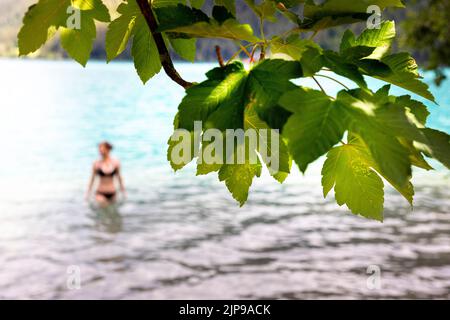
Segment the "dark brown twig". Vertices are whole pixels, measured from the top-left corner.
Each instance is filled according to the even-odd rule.
[[[225,65],[221,52],[221,50],[220,46],[216,45],[215,48],[216,53],[219,65],[221,66],[219,67],[224,67]]]
[[[166,73],[172,80],[186,89],[192,86],[194,84],[184,80],[179,74],[175,68],[161,33],[157,31],[158,25],[153,11],[151,6],[147,0],[136,0],[141,12],[143,15],[151,32],[157,47],[161,63]]]
[[[261,45],[261,48],[259,60],[261,61],[265,59],[265,49],[264,45]]]

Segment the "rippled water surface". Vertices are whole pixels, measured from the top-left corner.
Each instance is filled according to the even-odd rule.
[[[129,63],[108,65],[93,63],[85,70],[71,62],[53,62],[0,60],[0,298],[70,299],[75,298],[150,299],[200,298],[281,298],[294,299],[317,298],[450,298],[450,178],[448,173],[436,164],[438,170],[431,173],[417,170],[415,179],[416,189],[415,207],[412,213],[406,201],[388,188],[386,198],[386,220],[383,224],[356,217],[336,205],[331,197],[323,199],[320,186],[320,161],[304,176],[295,171],[282,186],[266,176],[255,182],[247,205],[240,209],[215,176],[196,177],[193,166],[174,174],[165,160],[166,142],[171,132],[171,122],[184,92],[161,75],[143,87]],[[115,154],[122,162],[130,199],[115,212],[95,212],[82,201],[92,161],[96,158],[96,142],[110,139],[116,146]],[[441,106],[432,106],[431,125],[448,132],[450,128],[449,82],[442,87],[433,89]],[[208,66],[178,65],[188,80],[201,80]],[[381,268],[381,289],[369,290],[367,269]],[[81,290],[72,290],[66,285],[72,269],[81,271]],[[328,91],[336,91],[331,83],[324,83]]]

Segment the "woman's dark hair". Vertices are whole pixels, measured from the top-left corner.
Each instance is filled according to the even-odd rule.
[[[107,141],[104,141],[100,143],[99,146],[105,146],[110,152],[113,148],[113,145]]]

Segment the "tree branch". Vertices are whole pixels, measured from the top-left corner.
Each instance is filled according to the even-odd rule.
[[[223,58],[221,53],[221,49],[220,46],[216,45],[215,48],[216,53],[219,65],[221,66],[219,67],[223,67],[225,66]]]
[[[262,44],[260,51],[261,49],[260,54],[259,60],[261,61],[265,59],[265,54],[266,54],[265,50],[265,46],[263,45]]]
[[[147,0],[136,0],[137,3],[144,17],[151,32],[157,47],[159,55],[160,60],[166,74],[175,82],[181,86],[186,89],[192,86],[194,84],[184,80],[179,74],[175,68],[161,33],[156,31],[158,27],[157,21],[151,6]]]

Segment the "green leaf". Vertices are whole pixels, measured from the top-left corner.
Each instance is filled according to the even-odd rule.
[[[338,94],[337,103],[341,103],[346,111],[350,120],[349,131],[355,134],[361,138],[367,146],[382,175],[394,184],[402,188],[407,185],[411,176],[411,164],[408,151],[398,140],[396,136],[398,128],[392,132],[392,128],[387,126],[381,121],[377,115],[377,105],[370,101],[364,101],[351,96],[348,92],[342,91]],[[393,111],[392,116],[395,117],[399,114]]]
[[[216,78],[223,77],[222,79],[209,79],[186,90],[186,95],[179,106],[179,127],[192,131],[194,128],[194,121],[201,121],[205,124],[211,114],[219,108],[231,103],[235,104],[232,97],[242,98],[241,94],[236,94],[241,92],[243,81],[245,82],[246,73],[241,63],[235,63],[223,68],[218,68],[213,70],[217,72]]]
[[[412,113],[413,114],[415,118],[420,124],[425,125],[428,117],[430,113],[425,105],[421,102],[411,99],[411,96],[407,95],[403,95],[405,96],[396,97],[395,99],[395,103],[404,107],[408,109],[410,113]]]
[[[224,67],[214,68],[207,73],[207,80],[186,90],[186,95],[180,105],[176,121],[178,127],[194,132],[194,121],[202,121],[204,133],[208,129],[217,129],[224,134],[229,129],[242,129],[246,134],[249,129],[254,130],[258,142],[245,152],[246,157],[258,154],[266,164],[271,175],[280,182],[284,181],[290,171],[291,161],[287,147],[279,132],[269,132],[265,130],[276,129],[263,116],[269,117],[274,111],[278,114],[281,109],[278,105],[279,97],[287,91],[296,87],[289,80],[302,75],[300,62],[275,59],[266,59],[254,66],[250,71],[246,71],[241,62],[234,62]],[[218,171],[221,180],[226,182],[227,186],[237,200],[242,204],[246,199],[251,182],[254,176],[259,176],[261,164],[252,162],[247,157],[245,163],[229,163],[224,156],[221,163],[207,163],[197,160],[197,174],[205,174]],[[205,150],[208,150],[211,141],[203,141],[200,155],[204,155]],[[239,187],[237,180],[239,174],[243,174],[245,181]],[[270,76],[277,72],[277,77]]]
[[[171,6],[176,6],[179,4],[181,4],[186,5],[187,1],[185,0],[152,0],[152,8],[157,8]],[[196,6],[195,8],[197,8]]]
[[[343,37],[340,48],[341,55],[345,56],[346,52],[353,47],[361,46],[374,48],[374,51],[367,57],[373,59],[381,59],[389,50],[391,46],[393,40],[396,34],[394,21],[386,21],[381,24],[379,29],[376,28],[372,29],[367,29],[357,38],[355,38],[354,34],[349,30],[346,31]]]
[[[343,50],[345,51],[339,55],[343,57],[347,60],[350,61],[355,60],[359,60],[367,57],[373,53],[374,49],[373,47],[361,46],[356,46]]]
[[[428,89],[428,85],[419,80],[420,78],[417,65],[414,59],[407,53],[399,53],[383,57],[381,61],[390,67],[393,72],[390,76],[375,76],[376,78],[393,84],[417,94],[435,103],[434,97]]]
[[[227,164],[223,165],[219,171],[219,180],[224,181],[228,189],[231,193],[234,199],[240,203],[240,206],[243,206],[247,200],[248,196],[249,189],[253,181],[253,177],[258,177],[261,175],[261,171],[262,167],[260,163],[256,164]]]
[[[194,138],[195,132],[189,132],[186,130],[181,130],[181,132],[186,134],[180,134],[180,131],[177,131],[169,138],[168,143],[167,158],[173,170],[177,171],[181,169],[191,162],[196,154],[198,149],[198,145],[195,145],[195,141]],[[184,144],[183,143],[191,147],[188,149],[183,148]],[[184,140],[189,138],[189,145]],[[174,128],[178,130],[180,128]]]
[[[387,65],[380,61],[366,58],[364,59],[354,61],[354,64],[359,67],[359,69],[363,74],[371,76],[375,76],[384,77],[389,76],[392,74],[392,70]]]
[[[204,161],[203,160],[209,152],[211,152],[212,156],[215,157],[217,156],[217,160],[221,160],[224,158],[219,155],[215,153],[214,149],[212,149],[212,151],[209,151],[208,148],[213,147],[214,140],[211,142],[205,141],[203,138],[201,149],[200,147],[200,151],[201,159],[199,155],[199,157],[197,161],[197,170],[196,174],[199,175],[206,175],[210,173],[219,171],[224,163],[221,161],[217,161],[213,163],[208,163]],[[202,161],[199,160],[202,159]],[[222,144],[223,146],[223,141]]]
[[[61,31],[61,46],[67,51],[68,55],[85,67],[91,53],[96,35],[96,28],[94,20],[109,22],[110,18],[108,10],[100,0],[40,0],[38,3],[30,7],[24,18],[23,25],[18,35],[19,55],[25,55],[36,51],[52,37],[59,28]],[[76,19],[79,17],[80,21],[80,27],[76,26],[72,27],[68,23],[73,23],[72,19]],[[72,9],[82,10],[78,12]]]
[[[292,1],[280,1],[276,0],[277,4],[276,7],[278,11],[290,21],[294,23],[295,24],[300,25],[302,22],[300,18],[297,13],[291,10],[288,10],[288,8],[292,8],[291,3],[287,3]],[[299,1],[303,3],[305,1]]]
[[[208,16],[200,10],[195,8],[191,8],[185,5],[181,4],[169,6],[162,6],[154,8],[156,14],[158,18],[159,24],[158,31],[171,31],[177,28],[188,26],[190,26],[199,22],[207,22],[210,20]]]
[[[300,63],[296,61],[289,61],[278,59],[266,59],[254,67],[249,73],[247,83],[247,90],[249,90],[252,98],[256,100],[255,110],[261,118],[272,126],[268,115],[271,114],[271,110],[278,105],[279,98],[286,92],[294,89],[297,87],[289,80],[300,77],[303,75]],[[276,73],[276,77],[272,76]]]
[[[23,20],[23,25],[18,34],[18,39],[19,55],[26,55],[34,52],[40,48],[50,38],[49,35],[55,34],[49,32],[50,27],[54,26],[57,27],[64,24],[67,17],[67,10],[70,5],[70,0],[41,0],[36,4],[30,6]]]
[[[160,31],[170,32],[174,36],[178,34],[181,37],[208,38],[222,38],[236,40],[244,40],[250,42],[255,42],[260,40],[253,35],[253,31],[250,25],[246,24],[241,24],[234,19],[228,19],[224,21],[218,21],[210,18],[200,10],[179,4],[175,6],[160,7],[155,10],[160,23],[158,29]]]
[[[241,24],[233,19],[229,19],[222,23],[212,20],[209,22],[200,22],[187,26],[168,29],[166,31],[183,34],[189,37],[206,38],[220,38],[236,40],[242,40],[250,42],[256,42],[261,40],[253,35],[253,31],[250,25],[246,24]]]
[[[325,197],[334,186],[336,202],[341,206],[345,204],[354,214],[361,215],[367,218],[376,220],[383,221],[383,208],[384,198],[383,183],[381,179],[377,174],[366,162],[364,157],[357,148],[351,145],[344,145],[333,149],[328,154],[322,170],[322,182]]]
[[[72,3],[75,8],[78,8],[83,11],[89,11],[89,14],[96,20],[103,22],[110,22],[110,16],[108,8],[103,4],[102,0],[72,0]]]
[[[313,48],[309,47],[304,53],[303,51],[300,61],[302,68],[304,77],[309,77],[314,75],[321,70],[324,65],[324,61],[321,49]]]
[[[123,3],[119,6],[118,11],[121,15],[116,19],[109,24],[108,29],[106,33],[106,42],[105,47],[107,55],[107,60],[108,62],[114,59],[126,49],[129,40],[133,33],[136,22],[137,17],[139,13],[139,8],[134,0],[129,2]]]
[[[332,14],[321,17],[305,18],[302,23],[299,24],[299,27],[303,30],[319,31],[325,29],[345,24],[351,24],[364,21],[368,19],[370,15],[366,13],[356,13],[350,12],[352,13],[340,13]]]
[[[391,177],[385,174],[371,154],[370,150],[366,143],[359,138],[350,133],[348,141],[351,145],[358,149],[359,153],[364,159],[366,163],[380,175],[384,177],[409,203],[412,207],[413,201],[414,191],[414,187],[410,181],[411,176],[405,184],[400,185],[391,179]],[[410,147],[407,143],[413,144],[408,141],[405,141],[405,139],[399,139],[400,143],[409,151]],[[415,161],[413,153],[411,153],[409,159],[413,165],[414,159]],[[417,151],[414,152],[417,154]]]
[[[253,11],[258,17],[265,19],[272,17],[275,14],[276,10],[274,1],[266,0],[261,1],[258,5],[255,0],[244,0],[246,3]]]
[[[159,72],[161,68],[161,64],[157,47],[152,35],[143,16],[139,16],[136,22],[134,38],[133,37],[132,54],[136,70],[141,80],[144,84],[152,77]]]
[[[107,7],[99,0],[73,0],[72,3],[73,7],[79,10],[80,26],[73,28],[66,26],[60,26],[61,34],[61,46],[65,49],[69,56],[82,65],[85,66],[90,57],[96,36],[96,29],[95,20],[106,22],[110,22],[110,16]]]
[[[411,162],[412,165],[426,170],[433,170],[433,168],[424,158],[421,152],[414,146],[414,142],[412,141],[407,140],[409,139],[400,138],[399,140],[402,145],[406,148],[407,148],[410,154],[409,153],[409,158]]]
[[[197,8],[200,9],[204,4],[205,0],[190,0],[190,3],[193,8]]]
[[[359,139],[353,134],[349,134],[349,143],[357,146],[361,154],[365,156],[367,163],[381,175],[396,189],[405,197],[412,206],[414,189],[409,180],[411,179],[410,164],[423,168],[427,170],[432,169],[415,148],[413,145],[414,140],[419,141],[427,141],[426,137],[417,126],[415,119],[409,115],[409,110],[406,106],[396,103],[396,99],[389,96],[389,86],[385,86],[375,94],[359,89],[349,91],[353,98],[346,97],[342,92],[337,96],[340,102],[342,98],[346,103],[352,104],[365,114],[369,118],[362,118],[357,114],[352,114],[354,120],[359,122],[358,127],[349,127],[355,132],[360,130]],[[406,172],[403,179],[399,176],[395,177],[394,171],[385,169],[389,167],[388,160],[392,160],[392,168],[398,165],[398,172]],[[398,149],[397,154],[403,154],[404,158],[408,163],[402,165],[401,158],[390,158],[397,155],[394,150],[389,149],[390,142],[397,146]],[[383,154],[378,150],[384,149],[385,157],[385,163],[383,163]]]
[[[287,56],[295,60],[300,60],[305,52],[309,49],[313,48],[320,52],[322,49],[314,42],[310,40],[301,39],[299,36],[294,34],[285,39],[280,38],[276,38],[271,41],[271,54],[276,55],[282,54]]]
[[[93,48],[93,43],[96,37],[96,28],[94,20],[87,14],[81,14],[81,24],[80,29],[73,29],[69,28],[61,27],[61,45],[67,52],[69,56],[78,62],[82,65],[85,66],[88,60],[89,60],[90,54]]]
[[[336,144],[342,139],[343,135],[347,128],[347,116],[345,112],[339,104],[335,104],[330,98],[320,91],[303,88],[298,88],[283,95],[280,101],[281,106],[294,113],[289,119],[283,129],[283,134],[288,140],[289,150],[302,172],[306,171],[308,165],[330,150]]]
[[[349,29],[348,29],[344,32],[340,45],[340,53],[342,54],[344,51],[358,45],[355,45],[356,39],[355,34]]]
[[[265,73],[260,75],[267,75],[266,72],[273,73],[277,72],[277,76],[284,80],[302,77],[302,71],[301,66],[298,62],[294,61],[288,61],[281,59],[265,59],[259,63],[254,66],[251,71],[251,74],[260,73]]]
[[[428,143],[415,143],[416,148],[422,152],[427,156],[435,159],[439,161],[448,168],[450,169],[450,136],[444,132],[428,128],[423,128],[421,130],[428,140]]]
[[[346,68],[352,70],[350,74],[339,73],[357,82],[361,87],[364,87],[357,73],[377,77],[390,77],[394,74],[389,65],[384,62],[379,60],[389,51],[392,41],[395,36],[395,23],[387,21],[381,24],[380,29],[367,29],[357,38],[349,29],[345,32],[340,45],[340,55],[330,52],[331,58],[326,59],[330,65],[334,63],[336,65],[334,71],[338,73],[342,64],[345,64]]]
[[[230,75],[229,78],[232,79],[237,76],[236,80],[238,81],[236,86],[233,86],[231,91],[228,91],[229,96],[209,115],[204,126],[208,129],[214,128],[223,131],[230,129],[239,129],[243,128],[243,124],[244,118],[243,113],[246,105],[245,94],[245,85],[246,81],[245,77],[240,78],[240,74],[235,75]],[[224,83],[228,80],[227,78]]]
[[[367,12],[368,7],[374,5],[378,6],[382,10],[388,7],[404,7],[404,6],[401,0],[361,0],[357,1],[351,0],[329,0],[319,5],[315,5],[313,1],[308,1],[304,7],[304,19],[300,26],[300,28],[308,30],[319,30],[344,24],[348,24],[365,21],[372,15]]]
[[[236,16],[236,9],[235,0],[215,0],[214,2],[216,5],[223,6],[230,12],[235,16]]]
[[[258,135],[258,143],[257,150],[264,150],[268,153],[261,152],[260,155],[262,159],[267,166],[269,172],[275,179],[281,183],[286,179],[290,172],[292,162],[291,161],[288,149],[283,139],[278,132],[271,130],[270,126],[259,117],[254,107],[254,103],[250,102],[245,109],[244,116],[244,129],[246,130],[251,129],[256,131]]]
[[[130,38],[133,37],[133,41],[131,49],[131,53],[133,57],[135,68],[141,80],[145,84],[151,78],[161,70],[161,64],[157,47],[150,30],[145,19],[142,15],[136,1],[130,1],[121,3],[117,10],[121,15],[116,19],[110,23],[106,36],[106,50],[108,62],[115,58],[126,49]],[[168,4],[168,2],[157,0],[154,5],[161,6]]]
[[[427,142],[426,138],[419,128],[416,125],[411,117],[409,117],[407,113],[409,111],[403,106],[399,105],[395,103],[388,103],[378,107],[374,110],[377,121],[385,127],[385,130],[389,130],[389,133],[398,137],[402,137],[412,141]]]
[[[164,33],[165,40],[169,42],[171,47],[176,54],[183,59],[191,62],[195,62],[196,50],[196,39],[192,39],[174,38]],[[186,0],[156,0],[152,1],[152,8],[158,8],[170,6],[176,6],[179,4],[186,5]],[[190,0],[191,6],[194,8],[200,9],[204,5],[204,0]]]
[[[174,38],[169,38],[169,41],[171,45],[173,50],[182,58],[188,61],[193,62],[195,61],[196,53],[196,39],[184,39],[178,38],[172,39]]]
[[[410,137],[419,135],[423,137],[419,132],[417,127],[417,123],[409,114],[408,108],[404,105],[398,104],[395,96],[389,96],[390,85],[386,85],[381,88],[375,93],[367,89],[356,89],[348,90],[339,94],[339,98],[344,98],[349,103],[359,103],[360,107],[364,109],[368,113],[375,115],[378,121],[382,122],[391,127],[391,128],[400,127],[398,131],[402,130],[401,128],[403,125],[407,127],[413,126],[415,133],[407,132]],[[389,119],[390,117],[394,119]]]
[[[353,81],[361,87],[366,88],[368,87],[365,81],[363,76],[359,70],[358,67],[353,64],[348,62],[333,51],[325,51],[323,57],[323,64],[337,74],[345,77]]]
[[[222,6],[214,6],[213,8],[212,15],[214,19],[220,23],[221,23],[229,19],[234,19],[234,17],[233,15],[226,7]]]
[[[434,102],[434,98],[428,88],[428,85],[421,81],[416,62],[408,53],[401,53],[384,56],[389,49],[392,39],[395,35],[395,27],[393,23],[389,22],[385,22],[380,29],[366,30],[357,40],[350,31],[346,32],[341,42],[341,55],[330,52],[331,57],[325,57],[325,61],[329,64],[327,66],[335,72],[351,79],[357,82],[357,76],[355,71],[348,74],[343,73],[339,73],[343,62],[347,63],[347,68],[354,68],[356,65],[361,73],[393,84],[417,94],[425,98]],[[374,49],[373,54],[365,49]],[[349,67],[348,64],[353,65],[353,67]],[[358,84],[362,87],[362,82]],[[336,65],[332,68],[333,63]]]

